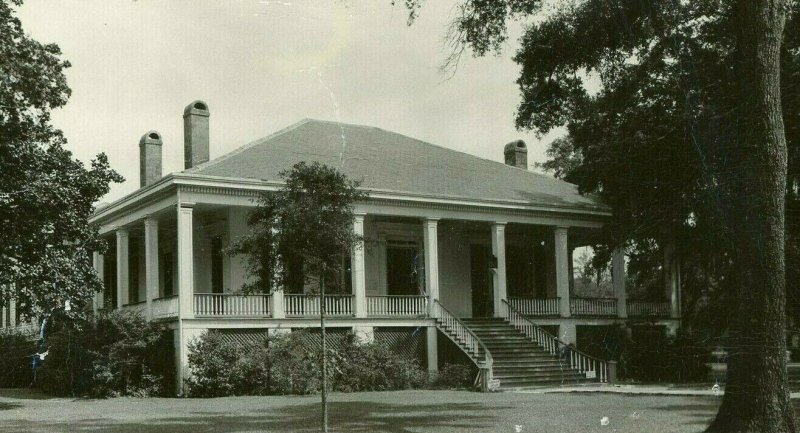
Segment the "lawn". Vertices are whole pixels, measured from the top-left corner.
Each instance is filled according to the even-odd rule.
[[[333,394],[330,399],[330,431],[345,432],[549,432],[701,432],[714,415],[719,403],[716,397],[634,396],[603,394],[519,394],[509,393],[487,394],[451,391],[402,391],[344,394]],[[318,432],[318,397],[246,397],[203,399],[145,399],[123,398],[103,400],[82,400],[47,398],[39,393],[14,390],[0,390],[0,432],[83,432],[87,431],[156,433],[163,432]],[[608,417],[609,425],[601,426],[602,417]]]

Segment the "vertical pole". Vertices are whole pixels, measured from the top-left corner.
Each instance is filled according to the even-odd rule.
[[[507,299],[506,257],[505,232],[506,222],[497,222],[492,225],[491,239],[492,243],[492,252],[497,260],[497,266],[493,275],[493,309],[495,317],[502,317],[502,301]]]
[[[360,238],[358,242],[352,247],[351,264],[352,289],[354,297],[354,314],[356,318],[363,318],[367,316],[366,307],[365,258],[363,235],[364,235],[364,225],[365,215],[357,213],[354,217],[354,234]]]
[[[325,303],[325,280],[326,268],[323,262],[320,278],[320,315],[322,358],[322,381],[321,397],[322,415],[321,420],[322,428],[322,432],[328,433],[327,393],[327,365],[325,317],[326,310]]]
[[[116,274],[117,290],[117,308],[120,309],[129,302],[129,232],[125,229],[118,229],[116,232],[117,276]]]
[[[560,299],[559,304],[560,317],[571,317],[570,306],[569,281],[568,248],[567,227],[556,227],[554,230],[554,250],[556,281],[556,290],[557,294]]]
[[[146,316],[148,320],[152,320],[153,314],[153,299],[158,297],[159,273],[158,246],[158,220],[152,217],[147,217],[145,221],[145,274],[146,288],[145,293],[147,305],[146,308]]]
[[[615,296],[617,300],[617,313],[619,318],[627,318],[627,305],[626,282],[625,259],[624,249],[621,246],[613,251],[612,260],[612,280]]]

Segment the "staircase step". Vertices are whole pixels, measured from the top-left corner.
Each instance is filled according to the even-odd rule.
[[[478,337],[488,350],[493,360],[493,377],[500,381],[500,389],[508,389],[541,386],[552,386],[592,382],[593,380],[586,379],[585,375],[570,367],[556,356],[551,354],[503,319],[497,318],[473,318],[471,319],[462,319],[463,323]],[[441,329],[452,334],[452,330],[440,323]],[[458,342],[463,346],[463,341],[457,338],[453,339]]]

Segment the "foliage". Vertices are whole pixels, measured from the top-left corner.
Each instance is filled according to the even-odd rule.
[[[66,142],[61,132],[50,126],[50,111],[66,104],[70,91],[63,71],[71,65],[60,58],[61,52],[56,44],[41,44],[26,35],[14,10],[22,1],[0,2],[0,223],[4,228],[0,234],[0,305],[16,297],[18,309],[27,317],[48,313],[68,299],[79,307],[87,303],[95,291],[101,290],[102,286],[91,265],[89,251],[103,251],[105,246],[98,238],[96,228],[88,226],[88,219],[93,211],[93,203],[108,192],[110,182],[122,182],[122,177],[111,169],[105,154],[99,154],[88,169],[65,148]],[[80,315],[85,309],[76,307],[70,314]]]
[[[326,271],[326,283],[335,290],[344,291],[344,286],[336,276],[344,272],[342,254],[347,253],[359,238],[353,232],[353,203],[365,196],[357,189],[358,184],[335,169],[316,162],[309,164],[300,161],[288,171],[284,170],[280,175],[285,181],[284,187],[275,192],[266,192],[260,196],[258,206],[249,217],[250,233],[235,244],[231,250],[231,254],[246,254],[248,258],[248,270],[255,280],[243,288],[247,292],[267,292],[273,287],[284,287],[293,292],[301,292],[307,280]]]
[[[46,346],[49,353],[37,373],[37,385],[47,392],[57,395],[68,395],[96,397],[169,395],[173,387],[174,359],[172,353],[172,333],[162,324],[147,321],[138,313],[115,311],[111,313],[101,313],[94,321],[74,322],[66,318],[55,318],[53,328],[47,337]]]
[[[689,334],[680,333],[674,337],[659,338],[652,335],[632,341],[626,345],[620,356],[619,367],[619,374],[621,378],[647,382],[686,383],[707,381],[709,376],[709,368],[707,364],[711,361],[711,351],[704,342]]]
[[[0,388],[15,388],[26,387],[30,385],[33,379],[31,361],[32,363],[31,355],[36,353],[36,345],[32,342],[28,336],[13,329],[0,331],[0,363]]]
[[[477,374],[477,367],[473,364],[454,364],[448,363],[440,368],[432,385],[434,388],[443,389],[472,389],[475,378]]]
[[[279,395],[292,394],[303,395],[319,392],[321,373],[319,364],[320,348],[309,344],[302,331],[266,336],[259,343],[246,346],[227,339],[219,332],[210,331],[189,345],[189,363],[192,374],[187,380],[189,394],[194,397],[211,397],[235,395]],[[328,348],[329,367],[328,380],[333,390],[345,392],[407,389],[423,387],[426,383],[427,373],[414,361],[405,359],[380,343],[359,344],[353,335],[349,334],[342,346],[337,349]]]

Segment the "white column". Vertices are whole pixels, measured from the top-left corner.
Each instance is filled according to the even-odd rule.
[[[117,309],[129,303],[129,234],[127,230],[119,228],[116,232],[116,241],[117,273],[116,277],[117,287]]]
[[[679,262],[674,244],[669,243],[664,248],[664,262],[663,264],[666,296],[670,303],[671,307],[671,318],[675,319],[679,319],[681,315],[680,286],[680,271]]]
[[[557,295],[560,299],[559,303],[560,317],[570,317],[569,280],[569,266],[568,261],[569,255],[568,250],[567,227],[556,227],[554,230],[554,252],[556,280],[556,289]]]
[[[577,340],[576,324],[572,321],[567,322],[559,324],[559,337],[564,343],[569,344],[576,344]]]
[[[9,322],[9,327],[17,327],[16,300],[15,298],[11,298],[9,301],[9,306],[8,313],[9,317],[8,324]]]
[[[159,275],[158,232],[158,220],[152,217],[147,217],[144,222],[145,228],[145,262],[146,300],[147,304],[146,309],[146,316],[148,320],[152,319],[153,309],[153,299],[158,298],[159,288]]]
[[[617,300],[617,313],[619,318],[627,318],[627,305],[626,282],[625,259],[624,249],[620,247],[613,251],[612,260],[612,282],[616,300]]]
[[[353,248],[351,256],[351,267],[352,289],[354,297],[354,314],[356,318],[363,318],[367,316],[366,305],[365,258],[363,235],[364,235],[364,223],[365,215],[357,213],[354,217],[354,234],[361,238]]]
[[[271,312],[271,317],[275,319],[285,319],[284,293],[282,288],[280,289],[276,289],[272,291],[271,296],[272,307]]]
[[[4,304],[0,307],[0,328],[5,328],[7,319],[8,300],[6,300]]]
[[[506,257],[505,232],[506,222],[497,222],[492,225],[491,237],[492,247],[492,252],[497,261],[497,266],[494,270],[493,275],[493,295],[494,317],[502,317],[502,300],[507,299]]]
[[[180,203],[178,207],[177,235],[178,239],[178,283],[179,305],[179,316],[181,319],[194,317],[193,306],[193,276],[194,278],[193,266],[193,203]]]
[[[93,266],[103,286],[103,290],[94,294],[93,301],[93,313],[96,315],[100,309],[102,309],[104,305],[104,290],[105,286],[104,263],[104,255],[100,254],[97,252],[93,252]]]
[[[434,326],[428,326],[426,334],[426,345],[427,367],[429,373],[434,374],[438,371],[438,337],[437,328]]]
[[[429,299],[429,304],[433,306],[433,301],[439,298],[438,252],[438,219],[432,218],[424,219],[423,239],[424,243],[425,277],[426,288]]]

